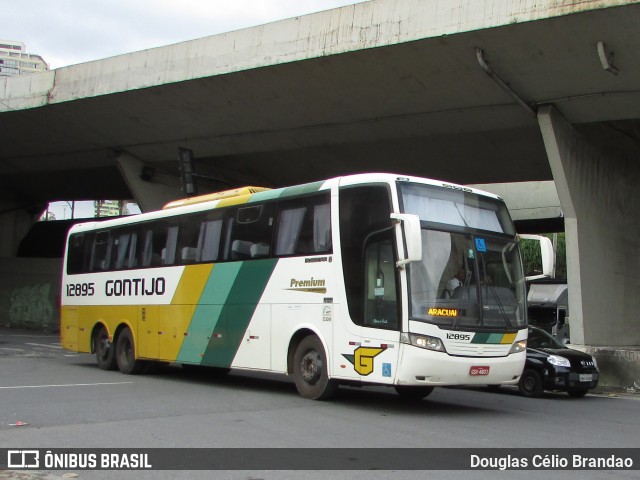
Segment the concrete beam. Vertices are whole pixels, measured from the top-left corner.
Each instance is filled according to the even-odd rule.
[[[427,38],[446,37],[462,33],[626,5],[631,0],[589,0],[577,2],[570,0],[521,0],[514,2],[499,0],[451,0],[443,2],[376,0],[343,7],[186,42],[56,69],[45,76],[25,76],[0,78],[0,112],[35,107],[207,77],[227,74],[240,71],[415,41]]]
[[[140,208],[143,212],[161,209],[167,202],[183,197],[180,187],[180,183],[177,175],[168,175],[157,171],[155,167],[151,167],[144,164],[141,160],[126,152],[122,152],[117,155],[115,160],[127,184]],[[146,167],[149,171],[142,171]]]
[[[553,181],[537,181],[533,182],[499,183],[481,184],[473,184],[468,186],[493,193],[501,197],[505,202],[514,221],[520,221],[539,220],[561,218],[563,215],[562,209],[556,188]]]

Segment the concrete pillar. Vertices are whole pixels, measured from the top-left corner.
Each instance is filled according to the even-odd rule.
[[[567,259],[572,339],[574,343],[592,345],[640,345],[640,323],[637,313],[640,308],[640,226],[638,220],[640,201],[638,187],[640,180],[640,148],[631,140],[624,146],[625,137],[614,133],[597,145],[571,125],[552,107],[543,107],[537,115],[557,189],[564,213],[567,239]],[[638,157],[629,154],[635,150]]]
[[[627,364],[611,363],[611,372],[621,377],[611,383],[633,384],[640,374],[640,226],[640,161],[640,146],[636,140],[604,125],[573,127],[552,105],[540,109],[538,113],[539,124],[565,218],[571,342],[595,353],[609,351],[628,360]],[[598,129],[598,135],[588,135],[589,129]]]
[[[177,171],[177,162],[176,165],[176,176],[158,173],[155,168],[147,166],[147,170],[143,173],[144,163],[134,156],[125,152],[117,154],[115,160],[136,201],[143,212],[161,209],[167,203],[173,200],[183,197],[180,186],[180,182]]]
[[[35,221],[34,213],[19,205],[15,200],[5,199],[0,199],[0,231],[3,233],[0,236],[0,257],[15,257],[17,253],[20,242],[27,233]]]

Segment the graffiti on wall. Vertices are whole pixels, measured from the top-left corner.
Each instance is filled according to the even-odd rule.
[[[45,327],[54,324],[54,308],[50,293],[51,293],[51,284],[47,283],[28,286],[19,287],[12,290],[10,295],[9,316],[11,325],[16,326],[26,326],[24,327],[37,326]]]

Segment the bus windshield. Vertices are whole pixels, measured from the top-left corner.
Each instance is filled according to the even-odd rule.
[[[487,231],[514,236],[516,232],[506,207],[502,201],[488,197],[483,197],[468,190],[447,189],[421,184],[405,183],[399,183],[404,213],[419,215],[422,222],[446,228],[457,227],[467,230],[476,230]]]
[[[442,191],[428,186],[411,184],[400,186],[405,213],[417,214],[421,218],[422,232],[422,261],[409,264],[410,301],[410,319],[436,324],[444,328],[507,330],[519,328],[526,323],[525,288],[523,269],[513,226],[505,206],[498,200],[481,197],[470,192],[453,190]]]

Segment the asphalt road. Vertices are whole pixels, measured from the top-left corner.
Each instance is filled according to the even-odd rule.
[[[522,398],[514,388],[493,392],[485,389],[439,388],[425,400],[411,403],[401,400],[391,388],[341,388],[336,398],[325,402],[310,401],[299,397],[291,380],[285,377],[233,372],[220,378],[205,372],[188,372],[173,364],[153,374],[133,376],[99,370],[92,356],[63,351],[54,335],[0,328],[0,448],[186,448],[263,448],[409,448],[613,448],[638,447],[640,427],[640,402],[638,397],[591,395],[576,400],[564,394],[548,394],[538,399]],[[98,471],[9,473],[0,471],[0,478],[237,478],[250,479],[327,478],[329,472],[335,478],[425,478],[424,472],[406,471],[352,472],[244,471],[185,472],[181,471],[123,472]],[[640,478],[640,471],[630,472],[613,471],[583,472],[504,472],[511,478]],[[497,472],[431,472],[428,478],[496,478]]]

